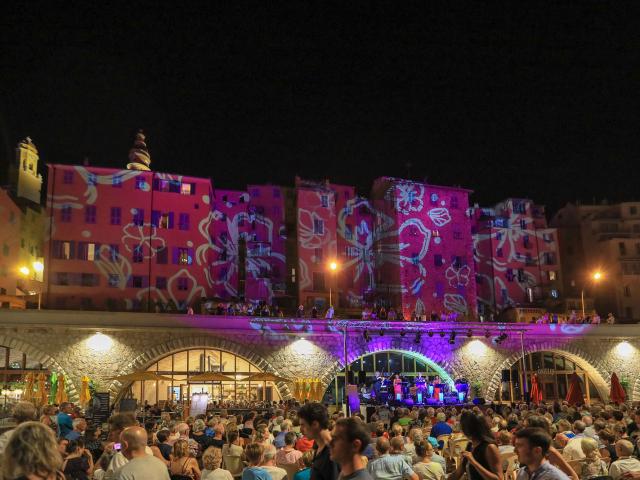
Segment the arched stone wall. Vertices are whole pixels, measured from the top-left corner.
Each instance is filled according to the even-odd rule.
[[[117,374],[122,375],[147,369],[150,365],[167,356],[182,351],[197,348],[207,348],[223,350],[238,356],[250,362],[264,372],[269,372],[279,375],[278,371],[266,360],[247,347],[229,340],[214,336],[192,335],[167,341],[150,348],[139,355]],[[108,389],[112,397],[118,398],[123,390],[123,384],[115,380],[109,385]],[[281,398],[288,398],[292,394],[288,385],[282,381],[276,384]]]
[[[70,401],[77,402],[79,399],[79,393],[73,381],[58,361],[31,344],[21,339],[12,337],[8,335],[0,335],[0,344],[13,349],[19,350],[37,361],[50,370],[54,370],[58,373],[64,375],[65,379],[66,390]]]
[[[584,351],[572,344],[564,344],[561,349],[555,344],[550,342],[530,345],[524,347],[524,353],[525,355],[537,352],[546,351],[552,352],[566,357],[578,365],[588,373],[603,401],[607,401],[609,396],[608,385],[604,378],[610,377],[600,363]],[[502,370],[508,369],[523,356],[521,352],[517,352],[510,355],[499,365],[484,393],[484,397],[488,400],[493,399],[500,385],[501,381]]]

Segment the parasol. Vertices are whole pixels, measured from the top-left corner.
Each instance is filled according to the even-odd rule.
[[[147,371],[141,371],[128,374],[118,376],[110,378],[110,380],[118,381],[122,383],[126,382],[141,381],[172,381],[172,378],[156,374],[155,372]]]
[[[31,401],[33,398],[33,390],[35,378],[33,373],[28,373],[25,378],[25,385],[23,393],[22,400],[27,401]]]
[[[569,390],[567,394],[566,400],[569,405],[576,405],[584,403],[584,398],[582,390],[581,385],[580,379],[576,373],[572,373],[570,377],[570,383]]]
[[[46,387],[46,376],[43,372],[38,375],[38,387],[36,397],[34,403],[40,406],[44,406],[47,402],[48,398]]]
[[[626,396],[626,394],[620,382],[616,373],[614,372],[611,377],[610,401],[619,404],[624,403]]]
[[[228,381],[232,382],[234,379],[220,373],[214,372],[207,372],[200,374],[189,377],[189,382],[213,382]]]
[[[300,385],[301,387],[301,384],[299,380],[295,382],[294,389],[294,393],[293,395],[296,400],[300,400],[301,398],[301,393],[300,395],[301,390]]]
[[[80,400],[80,404],[84,407],[89,403],[91,396],[89,389],[89,381],[91,380],[86,375],[82,377],[81,382]]]
[[[249,376],[245,381],[250,382],[263,382],[263,399],[266,400],[266,382],[290,382],[290,380],[284,378],[268,372],[260,372]]]
[[[63,403],[69,401],[66,393],[65,384],[65,378],[63,374],[58,374],[58,385],[57,389],[55,402],[59,405]]]
[[[52,372],[50,378],[50,386],[49,399],[49,403],[52,404],[56,403],[56,398],[58,383],[58,376],[56,372]]]
[[[540,403],[542,400],[542,393],[539,386],[537,374],[533,374],[531,380],[530,401],[536,404]]]

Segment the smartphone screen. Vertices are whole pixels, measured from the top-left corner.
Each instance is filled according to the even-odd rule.
[[[116,451],[120,451],[121,449],[121,443],[115,443],[113,446],[113,450]]]

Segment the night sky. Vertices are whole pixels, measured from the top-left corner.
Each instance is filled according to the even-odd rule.
[[[242,188],[249,183],[293,184],[294,175],[355,185],[366,195],[373,179],[380,175],[406,176],[409,168],[411,178],[437,184],[460,185],[475,190],[472,201],[488,204],[509,196],[530,197],[554,210],[568,201],[640,199],[638,157],[640,150],[640,31],[634,10],[612,11],[608,2],[589,2],[542,11],[522,1],[492,11],[479,2],[443,2],[439,8],[427,2],[412,10],[402,2],[207,2],[169,7],[163,2],[139,4],[130,1],[110,10],[100,10],[92,2],[3,6],[0,15],[0,160],[6,162],[18,140],[29,134],[46,162],[81,164],[86,155],[94,166],[125,167],[136,129],[144,128],[155,170],[210,177],[219,188]]]

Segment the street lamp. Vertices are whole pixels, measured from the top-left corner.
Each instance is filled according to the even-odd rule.
[[[39,261],[33,261],[32,266],[34,273],[41,274],[44,270],[44,264]],[[20,266],[19,271],[27,280],[31,274],[31,270],[26,266]],[[42,291],[41,287],[37,292],[38,304],[38,310],[42,309],[41,308],[41,295]]]
[[[331,261],[328,265],[328,267],[333,276],[330,282],[329,297],[329,306],[332,306],[332,288],[333,280],[335,280],[335,274],[338,268],[338,266],[337,262],[333,261]]]
[[[590,277],[593,283],[598,283],[603,277],[603,275],[601,271],[596,271],[592,273]],[[581,291],[581,296],[582,314],[583,320],[585,317],[585,307],[584,296],[585,292],[584,287],[584,285]]]

